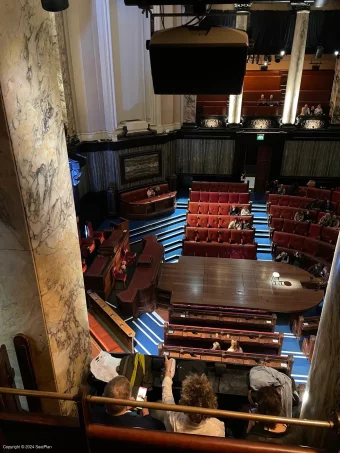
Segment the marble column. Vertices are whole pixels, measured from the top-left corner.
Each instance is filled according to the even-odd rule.
[[[196,124],[196,102],[197,96],[195,95],[184,95],[183,102],[183,123],[192,124]]]
[[[340,389],[340,335],[339,331],[340,319],[340,239],[338,238],[326,293],[321,317],[310,371],[307,384],[305,402],[302,407],[301,418],[315,419],[320,420],[330,420],[334,411],[339,411]],[[308,440],[308,445],[316,446],[323,446],[327,439],[329,434],[327,430],[314,428],[306,432]]]
[[[0,4],[0,83],[3,105],[0,133],[1,172],[0,185],[0,309],[2,326],[0,330],[0,339],[10,350],[10,360],[16,365],[12,344],[14,334],[22,332],[32,340],[39,389],[70,393],[76,392],[87,370],[90,358],[90,346],[85,296],[72,190],[57,76],[57,72],[49,14],[42,9],[40,0],[3,0]],[[67,414],[74,410],[73,405],[60,401],[53,409],[44,407],[46,411]]]
[[[330,110],[331,124],[334,125],[340,125],[340,59],[337,59],[336,62],[335,69],[335,73],[332,90],[330,104]]]
[[[293,125],[295,124],[301,82],[303,69],[307,35],[308,31],[309,15],[309,10],[302,10],[296,12],[296,21],[289,69],[287,83],[282,120],[282,124]]]
[[[242,103],[243,93],[237,95],[229,95],[228,120],[228,125],[239,125],[241,121]],[[249,8],[249,4],[247,8],[247,6],[235,4],[236,12],[237,10],[236,19],[236,29],[247,31],[248,26]]]

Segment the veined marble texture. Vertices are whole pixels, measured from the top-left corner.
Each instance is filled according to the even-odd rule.
[[[330,105],[330,109],[331,123],[334,124],[340,124],[340,60],[337,59],[336,62],[335,70],[335,74],[332,91],[331,96]]]
[[[49,15],[42,9],[40,0],[3,0],[0,4],[0,81],[20,185],[37,279],[57,391],[68,393],[76,392],[90,359],[90,347],[87,314],[74,206],[58,86],[56,63],[54,57]],[[61,404],[62,413],[69,413],[71,405]]]
[[[186,123],[196,123],[196,95],[184,95],[184,111],[183,122]]]

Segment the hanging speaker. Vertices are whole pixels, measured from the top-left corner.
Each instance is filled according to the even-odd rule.
[[[44,10],[51,12],[59,12],[64,10],[68,8],[69,6],[69,1],[67,0],[41,0],[42,6]]]

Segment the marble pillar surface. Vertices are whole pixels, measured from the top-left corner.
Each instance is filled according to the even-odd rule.
[[[184,99],[183,106],[184,110],[183,119],[183,123],[191,123],[196,124],[196,95],[184,95]]]
[[[340,124],[340,59],[336,60],[335,72],[332,90],[330,104],[330,108],[331,124]]]
[[[309,11],[307,10],[297,12],[291,56],[284,104],[282,120],[282,124],[295,124],[301,82],[303,69],[309,19]]]
[[[306,392],[308,397],[302,407],[301,418],[324,420],[331,420],[333,411],[339,411],[340,397],[340,335],[339,331],[340,319],[340,239],[338,238],[324,302],[310,371],[308,379]],[[327,430],[314,428],[307,432],[308,440],[308,445],[317,446],[322,446],[328,434]]]
[[[31,252],[34,262],[40,300],[48,342],[47,346],[51,357],[55,384],[58,392],[73,393],[77,391],[90,359],[90,346],[85,296],[74,206],[58,85],[56,63],[54,57],[49,15],[42,9],[40,0],[3,0],[0,4],[0,82],[11,140],[14,159],[17,168],[21,197],[24,208]],[[61,413],[67,413],[71,410],[69,404],[61,403]]]

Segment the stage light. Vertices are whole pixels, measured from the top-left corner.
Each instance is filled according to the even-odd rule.
[[[280,52],[280,56],[283,57],[285,54],[285,50],[281,50]]]
[[[279,55],[275,55],[275,63],[280,63],[281,61],[281,56]]]
[[[44,10],[51,12],[59,12],[65,10],[69,7],[69,3],[68,0],[41,0],[42,6]]]
[[[268,66],[265,64],[261,66],[261,71],[267,71],[268,70]]]
[[[268,64],[268,62],[266,61],[264,61],[264,66],[267,66]]]
[[[338,56],[339,54],[339,50],[335,50],[334,53],[335,56]]]
[[[323,54],[324,48],[322,46],[318,46],[316,51],[315,58],[317,59],[321,59],[321,58]]]

